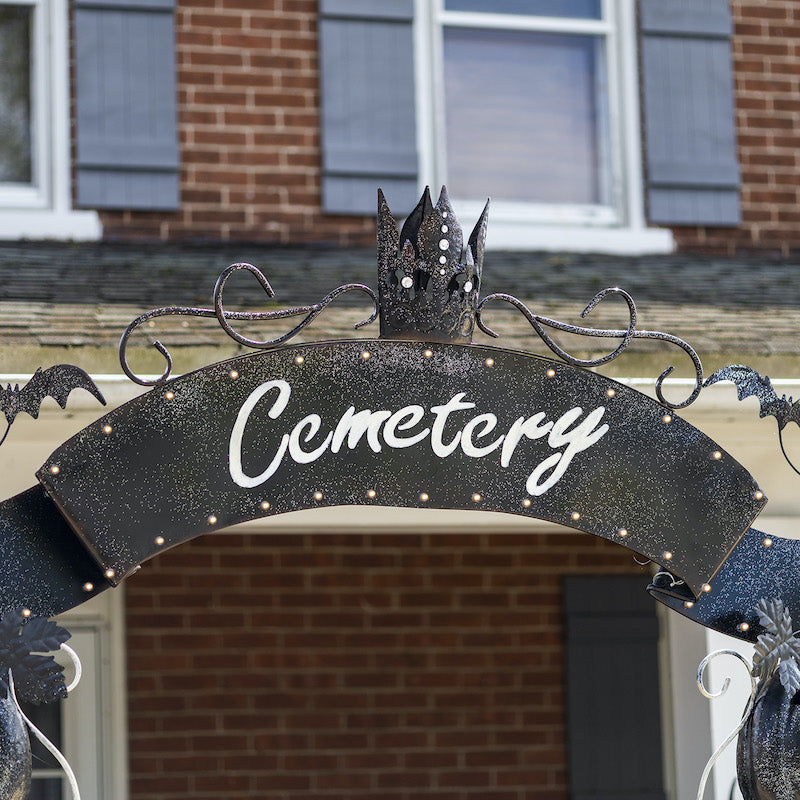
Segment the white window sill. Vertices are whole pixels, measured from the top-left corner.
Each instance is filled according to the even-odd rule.
[[[527,204],[492,201],[489,208],[486,249],[500,250],[598,253],[618,255],[639,255],[672,253],[675,247],[672,231],[666,228],[648,228],[641,224],[622,225],[618,216],[610,207],[586,205]],[[466,237],[481,214],[484,204],[476,201],[453,200],[453,205]]]
[[[83,241],[92,241],[100,239],[102,235],[102,226],[97,213],[93,211],[56,211],[51,209],[9,210],[0,209],[0,240],[35,239],[49,239]]]
[[[486,243],[487,249],[503,250],[535,250],[557,252],[572,252],[629,255],[663,254],[673,252],[675,244],[671,230],[655,228],[608,228],[592,226],[569,226],[525,224],[492,219],[490,210]],[[465,231],[470,230],[468,221],[462,221]]]

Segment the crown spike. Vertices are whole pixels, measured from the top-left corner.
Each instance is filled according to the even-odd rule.
[[[397,223],[392,215],[385,197],[380,187],[378,193],[377,228],[377,244],[379,272],[384,275],[391,267],[391,262],[395,257],[398,247],[398,236]]]
[[[453,264],[458,264],[463,248],[463,234],[451,203],[445,186],[442,187],[435,209],[439,213],[436,217],[436,222],[440,236],[433,236],[438,246]],[[443,246],[445,242],[449,243],[447,247]]]
[[[468,246],[472,253],[476,267],[480,271],[482,269],[488,220],[488,213],[491,199],[487,199],[485,206],[474,228],[470,235]]]
[[[452,210],[452,208],[447,190],[446,185],[442,185],[438,199],[437,198],[436,208],[440,210],[440,211],[449,209]]]
[[[399,240],[401,248],[409,240],[417,251],[417,241],[419,229],[423,221],[431,212],[433,208],[429,187],[426,186],[422,196],[418,203],[408,216],[405,221],[400,232]]]

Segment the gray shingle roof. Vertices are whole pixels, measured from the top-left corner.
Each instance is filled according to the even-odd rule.
[[[316,302],[341,283],[360,282],[375,287],[375,251],[253,245],[213,245],[17,242],[0,244],[0,372],[30,371],[39,364],[29,360],[66,358],[64,348],[73,348],[72,361],[91,360],[94,369],[118,370],[115,351],[120,335],[131,319],[152,308],[170,305],[209,306],[216,277],[230,264],[244,260],[259,267],[268,277],[277,295],[271,303],[248,274],[233,275],[226,288],[226,307],[286,307]],[[800,374],[794,359],[800,347],[797,332],[800,327],[800,262],[712,258],[682,255],[634,257],[494,251],[486,254],[482,293],[507,292],[525,300],[534,311],[577,324],[579,312],[598,290],[615,285],[626,289],[638,303],[640,328],[666,331],[689,341],[700,352],[724,363],[750,354],[782,358],[791,374]],[[160,318],[154,331],[170,348],[193,348],[203,363],[241,351],[210,319]],[[354,335],[351,327],[365,309],[363,294],[342,295],[303,335],[305,340],[377,335],[377,323]],[[486,321],[502,334],[501,346],[544,352],[522,316],[500,303],[487,310]],[[620,301],[603,304],[588,318],[594,326],[620,328],[626,321]],[[600,339],[568,343],[567,348],[585,353],[606,349]],[[146,351],[142,370],[161,371],[160,355]],[[269,331],[249,331],[254,336],[275,336],[289,328],[285,322]],[[647,354],[664,346],[637,342],[635,350]],[[142,333],[131,344],[147,344],[147,337]]]
[[[0,300],[140,305],[144,308],[172,304],[208,303],[217,276],[231,263],[246,261],[259,267],[270,279],[280,301],[289,305],[314,301],[342,282],[374,283],[376,258],[374,249],[333,249],[255,245],[157,245],[145,244],[24,242],[0,244]],[[486,255],[483,281],[485,291],[505,291],[526,299],[587,301],[596,290],[617,284],[630,292],[638,302],[694,303],[756,308],[767,306],[800,307],[799,262],[774,259],[732,259],[677,255],[632,257],[524,252],[489,251]],[[250,281],[232,281],[226,292],[233,302],[259,306],[264,298]]]

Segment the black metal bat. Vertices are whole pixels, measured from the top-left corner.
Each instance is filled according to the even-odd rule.
[[[750,396],[756,396],[760,404],[760,417],[774,416],[777,420],[780,431],[790,422],[794,422],[800,426],[800,401],[794,402],[792,397],[787,398],[785,394],[779,398],[767,376],[762,376],[755,370],[745,365],[729,365],[713,373],[704,383],[705,387],[724,380],[732,381],[736,385],[738,398],[742,400]]]
[[[10,384],[4,389],[0,389],[0,410],[5,416],[8,426],[0,442],[1,445],[18,413],[25,412],[35,419],[38,417],[42,401],[48,396],[53,398],[62,409],[66,407],[68,396],[73,389],[81,388],[91,393],[104,406],[106,402],[100,391],[87,373],[74,365],[62,364],[43,369],[38,368],[29,381],[20,389],[19,384],[12,388]]]
[[[738,398],[740,401],[750,396],[756,396],[760,404],[760,417],[774,416],[778,424],[778,433],[781,450],[789,466],[800,476],[800,471],[789,457],[784,446],[782,435],[783,430],[790,421],[800,426],[800,401],[793,401],[791,396],[787,399],[786,395],[778,396],[767,376],[761,376],[756,370],[744,365],[729,365],[713,373],[704,383],[705,387],[724,380],[732,381],[736,385]]]

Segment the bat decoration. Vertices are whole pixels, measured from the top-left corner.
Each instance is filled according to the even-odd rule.
[[[760,417],[773,416],[777,419],[780,444],[784,457],[795,472],[800,473],[786,454],[782,439],[782,431],[790,421],[800,426],[800,401],[793,401],[792,396],[787,399],[786,395],[778,397],[768,377],[760,375],[756,370],[744,365],[729,365],[713,373],[702,385],[706,387],[723,380],[731,381],[736,385],[738,400],[742,400],[750,396],[756,396],[760,404]]]
[[[88,374],[78,367],[66,364],[61,364],[44,369],[38,368],[27,384],[20,388],[18,384],[12,388],[10,384],[4,389],[0,388],[0,410],[5,415],[7,427],[0,444],[5,440],[11,425],[19,413],[24,412],[37,420],[42,402],[47,397],[52,397],[62,409],[66,407],[68,397],[73,389],[82,388],[92,394],[104,406],[106,401],[97,387]]]
[[[742,400],[750,396],[756,396],[760,403],[760,417],[772,416],[776,417],[780,431],[784,428],[788,422],[794,422],[800,426],[800,401],[794,403],[791,397],[787,399],[785,395],[779,398],[767,376],[762,376],[755,370],[745,365],[731,365],[722,368],[711,375],[704,383],[704,388],[725,379],[736,384],[738,399]]]

